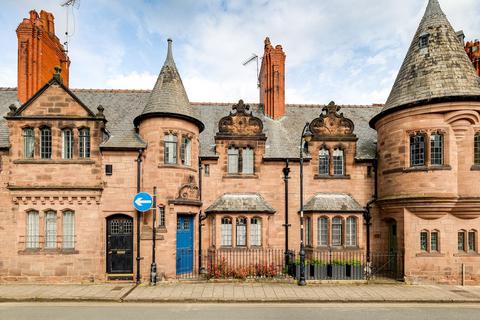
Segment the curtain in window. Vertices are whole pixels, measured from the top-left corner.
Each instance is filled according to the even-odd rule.
[[[223,218],[221,222],[221,245],[224,246],[231,246],[232,244],[232,222],[230,218]]]
[[[65,211],[63,214],[63,248],[68,249],[73,249],[75,245],[75,227],[74,212],[70,211]]]
[[[476,165],[480,165],[480,133],[476,133],[474,139],[474,164]]]
[[[328,244],[328,218],[324,217],[322,217],[318,219],[318,223],[317,230],[318,228],[317,235],[318,233],[317,245],[320,246],[327,246]]]
[[[344,151],[338,148],[334,150],[333,155],[333,161],[334,171],[334,175],[344,175]]]
[[[329,152],[330,151],[325,148],[322,148],[319,152],[319,174],[322,175],[329,175],[329,156],[330,158]]]
[[[245,174],[253,174],[254,172],[254,153],[252,148],[245,148],[244,150],[243,148],[242,161],[242,172]]]
[[[35,141],[34,136],[34,129],[32,128],[27,128],[23,129],[24,150],[24,158],[29,159],[33,158],[34,156],[34,145]]]
[[[41,127],[41,147],[40,152],[42,160],[43,159],[51,159],[52,153],[52,140],[51,129],[47,127],[43,127],[42,129]]]
[[[247,219],[243,217],[239,217],[241,218],[237,218],[236,227],[236,246],[246,246],[247,226]]]
[[[237,148],[231,147],[228,150],[228,173],[231,174],[236,174],[238,173],[239,163],[239,151]]]
[[[335,246],[341,246],[342,244],[342,240],[343,236],[342,231],[343,228],[342,223],[342,219],[338,217],[336,217],[332,219],[332,245]]]
[[[421,232],[420,235],[420,247],[423,252],[427,251],[428,239],[428,233],[426,232]]]
[[[73,133],[71,129],[63,129],[62,132],[62,158],[65,159],[72,159],[73,143]]]
[[[421,166],[425,165],[425,141],[424,135],[419,133],[410,137],[410,160],[411,166]]]
[[[443,165],[443,135],[438,133],[437,133],[430,135],[430,152],[431,164],[434,165]]]
[[[252,218],[251,221],[250,234],[251,232],[251,245],[254,246],[261,246],[262,242],[262,222],[260,218]]]
[[[164,163],[167,164],[176,164],[177,162],[177,138],[175,135],[169,134],[165,136],[164,141]]]
[[[27,229],[26,244],[26,248],[38,248],[39,246],[39,216],[38,212],[32,211],[31,211],[27,213]]]
[[[346,245],[349,246],[356,246],[357,244],[357,220],[353,217],[348,217],[346,221]]]
[[[45,218],[45,247],[48,248],[56,248],[56,213],[52,211],[50,211],[46,213]]]
[[[191,165],[191,141],[189,138],[185,137],[182,139],[181,150],[181,156],[182,164],[189,166]]]
[[[89,128],[83,128],[79,130],[79,157],[82,158],[89,158],[90,156],[90,132]]]

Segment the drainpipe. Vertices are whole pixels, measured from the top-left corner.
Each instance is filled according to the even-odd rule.
[[[199,274],[201,274],[205,273],[205,270],[202,263],[202,228],[204,225],[202,222],[207,218],[205,214],[200,209],[198,217],[198,266]],[[203,167],[200,158],[199,159],[199,200],[202,201],[202,173]]]
[[[289,241],[289,228],[291,225],[289,224],[288,203],[289,198],[288,195],[288,180],[290,179],[289,175],[290,171],[289,164],[289,160],[287,159],[286,158],[285,167],[283,168],[285,192],[284,196],[285,200],[285,222],[283,225],[285,228],[285,262],[286,266],[289,266],[290,262]]]
[[[141,258],[140,253],[140,228],[141,212],[137,210],[137,246],[136,267],[137,271],[136,278],[136,284],[140,284],[141,280],[140,267],[140,262]],[[139,149],[138,153],[137,162],[137,192],[138,194],[141,190],[141,165],[142,161],[143,149]]]
[[[378,181],[377,172],[378,162],[376,158],[373,162],[374,178],[374,193],[372,199],[366,204],[366,208],[364,212],[364,217],[366,225],[366,255],[367,265],[370,265],[371,257],[370,238],[371,214],[370,210],[373,204],[376,202],[378,194]]]

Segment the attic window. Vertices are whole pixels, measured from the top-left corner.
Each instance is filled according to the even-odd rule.
[[[419,48],[422,49],[427,48],[428,46],[429,40],[429,36],[431,36],[427,33],[423,33],[425,34],[420,35],[419,40]]]

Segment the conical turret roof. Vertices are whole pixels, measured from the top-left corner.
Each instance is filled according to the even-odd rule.
[[[440,6],[438,0],[429,0],[428,5],[405,58],[386,103],[381,113],[371,121],[376,120],[387,111],[392,111],[398,108],[429,103],[447,98],[451,101],[470,99],[480,99],[480,79],[476,74],[474,68],[456,34]]]
[[[182,82],[181,78],[174,61],[172,51],[172,40],[168,38],[168,49],[166,59],[158,77],[155,85],[150,95],[142,113],[133,120],[136,127],[143,119],[162,116],[166,116],[186,119],[191,121],[198,125],[201,132],[204,127],[203,123],[199,120],[189,101],[188,97]]]

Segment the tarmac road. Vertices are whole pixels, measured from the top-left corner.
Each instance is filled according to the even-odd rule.
[[[25,319],[46,320],[54,320],[58,319],[67,320],[97,320],[102,319],[125,320],[151,320],[155,319],[166,320],[189,320],[193,319],[206,320],[226,319],[231,320],[244,319],[267,320],[280,320],[284,319],[293,320],[299,319],[360,320],[364,319],[373,320],[421,319],[449,320],[478,319],[480,312],[480,304],[445,303],[441,304],[382,303],[304,304],[271,304],[264,303],[252,304],[248,303],[238,304],[201,303],[195,304],[188,303],[182,304],[158,303],[94,303],[81,302],[77,303],[0,303],[0,320],[21,320]]]

